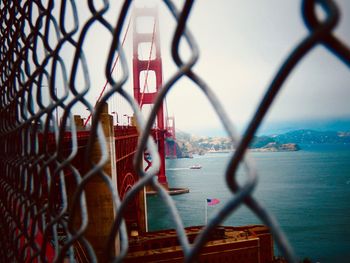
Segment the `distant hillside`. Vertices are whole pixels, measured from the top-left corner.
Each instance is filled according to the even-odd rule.
[[[299,144],[350,144],[350,132],[320,131],[301,129],[303,130],[297,130],[277,135],[265,136],[256,136],[249,147],[255,151],[295,151],[300,149]],[[196,137],[184,132],[177,131],[176,138],[178,158],[190,157],[194,154],[204,154],[210,152],[226,152],[234,150],[230,139],[226,137]]]
[[[204,154],[210,151],[232,151],[232,143],[230,139],[226,137],[199,137],[193,136],[187,133],[176,131],[176,139],[178,156],[179,158],[184,157],[190,157],[194,154]]]
[[[273,138],[276,142],[281,143],[287,143],[308,144],[346,144],[350,143],[350,132],[345,132],[325,131],[303,130],[297,130],[274,136]]]
[[[350,117],[338,117],[336,118],[314,119],[294,121],[265,122],[259,130],[259,134],[263,135],[280,134],[300,130],[309,130],[326,132],[327,131],[332,131],[336,132],[341,131],[350,131]]]

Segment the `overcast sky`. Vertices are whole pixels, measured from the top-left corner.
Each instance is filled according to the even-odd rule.
[[[292,0],[286,1],[275,0],[263,1],[201,0],[195,2],[189,21],[189,27],[200,48],[200,58],[194,69],[209,85],[216,93],[233,122],[240,129],[247,123],[254,112],[258,103],[281,64],[294,48],[308,33],[301,16],[301,1]],[[327,118],[350,117],[349,97],[350,93],[350,69],[322,46],[317,46],[301,62],[288,79],[266,118],[269,122]],[[221,125],[212,108],[196,86],[186,79],[180,79],[167,97],[168,114],[175,116],[177,129],[199,134],[220,129]],[[104,68],[111,37],[102,26],[96,25],[91,29],[83,48],[87,56],[93,89],[87,95],[91,101],[95,101],[104,83]],[[159,0],[161,48],[163,63],[163,84],[177,71],[170,57],[170,47],[172,35],[175,29],[175,23],[161,1]],[[350,1],[339,0],[335,2],[341,7],[342,17],[335,33],[337,37],[350,44]],[[131,26],[125,45],[131,77],[125,88],[132,91],[132,28]],[[121,5],[111,3],[110,10],[106,16],[111,22],[115,23]],[[123,106],[120,99],[113,99],[112,107],[129,114],[131,110]],[[89,12],[79,0],[79,14],[82,19]],[[185,58],[188,53],[185,45],[182,45],[182,53]],[[144,51],[143,57],[148,57],[150,51]],[[83,115],[89,115],[85,110],[79,109]],[[175,1],[180,8],[183,1]],[[142,4],[151,1],[137,1]]]

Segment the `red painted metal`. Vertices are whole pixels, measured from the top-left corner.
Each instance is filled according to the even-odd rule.
[[[117,180],[117,185],[120,198],[123,200],[126,194],[139,179],[133,165],[133,160],[137,145],[138,135],[136,127],[132,126],[115,126],[114,129],[115,142],[116,156]],[[128,205],[128,207],[125,212],[124,218],[126,222],[128,229],[130,229],[131,225],[136,225],[139,227],[143,224],[141,217],[142,210],[140,201],[142,198],[143,193],[140,192]],[[138,232],[142,232],[142,228],[138,228]]]
[[[34,223],[32,219],[29,219],[29,222],[26,228],[24,223],[26,220],[25,215],[21,213],[21,209],[18,209],[21,218],[21,222],[20,227],[23,229],[21,233],[18,228],[15,231],[15,238],[19,240],[19,245],[18,254],[22,253],[24,256],[24,262],[35,262],[33,263],[41,262],[36,258],[31,260],[31,255],[38,251],[34,251],[32,247],[27,245],[29,241],[27,236],[31,237],[30,236],[32,232],[32,227],[36,227],[36,233],[33,239],[37,247],[44,249],[45,253],[45,258],[47,262],[53,262],[55,255],[55,250],[52,244],[47,241],[44,245],[43,242],[44,238],[42,230],[39,226],[41,226],[39,222]],[[26,234],[23,233],[26,232]],[[42,246],[45,245],[45,247]]]
[[[134,97],[140,106],[141,109],[143,105],[153,105],[158,92],[162,85],[162,62],[161,58],[159,34],[158,14],[156,8],[135,8],[134,13],[133,47],[133,65]],[[156,135],[155,137],[158,145],[158,149],[161,160],[160,170],[158,176],[158,181],[167,187],[167,181],[165,171],[165,133],[164,116],[163,105],[161,105],[157,114],[156,131]],[[147,71],[146,80],[147,80],[148,73],[153,71],[156,79],[155,87],[155,91],[146,92],[145,88],[141,91],[140,76],[142,71]],[[153,32],[138,32],[138,23],[140,19],[145,17],[154,21]],[[150,44],[151,51],[155,53],[155,57],[153,60],[150,55],[148,60],[140,60],[141,54],[139,54],[139,46],[143,43]]]
[[[117,185],[120,198],[123,200],[126,194],[139,179],[139,177],[134,168],[133,164],[134,154],[135,154],[139,135],[135,126],[114,126],[114,132],[115,150],[116,158],[115,160],[117,172]],[[144,212],[142,200],[143,200],[143,193],[141,190],[137,195],[128,205],[124,216],[128,229],[130,229],[132,225],[136,225],[140,233],[145,232]],[[89,163],[86,159],[86,148],[90,134],[89,130],[79,131],[76,133],[77,145],[78,143],[77,151],[72,161],[73,166],[83,175],[89,170]],[[63,150],[61,154],[62,160],[66,159],[73,152],[72,141],[74,135],[70,132],[65,132],[61,146]],[[47,151],[51,152],[58,146],[53,132],[46,134],[47,145],[40,143],[40,151],[44,152]],[[76,184],[71,168],[67,166],[64,171],[66,177],[67,187],[72,190],[67,191],[69,192],[75,191],[74,187]],[[46,180],[43,180],[42,191],[48,196],[48,187]],[[44,134],[40,134],[38,139],[42,142],[44,138]],[[55,167],[48,167],[54,171]],[[40,236],[38,236],[38,242],[40,242]],[[61,196],[57,196],[58,200]]]

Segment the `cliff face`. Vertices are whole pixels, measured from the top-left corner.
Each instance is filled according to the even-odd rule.
[[[193,153],[197,153],[196,152],[193,147],[191,143],[192,142],[187,141],[183,141],[178,139],[176,141],[176,148],[177,158],[191,158],[193,157]]]

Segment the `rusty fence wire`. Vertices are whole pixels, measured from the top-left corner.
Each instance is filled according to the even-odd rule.
[[[350,67],[350,49],[331,33],[341,17],[335,2],[328,0],[302,0],[302,16],[310,33],[298,44],[279,68],[243,135],[238,135],[214,92],[201,77],[201,72],[196,72],[193,68],[199,57],[200,43],[196,43],[195,34],[187,24],[188,18],[192,11],[193,0],[187,0],[179,11],[171,0],[162,1],[177,22],[171,48],[172,59],[177,66],[175,74],[166,80],[157,97],[149,117],[144,119],[135,101],[125,90],[125,83],[131,77],[122,46],[122,32],[127,26],[127,16],[131,11],[132,1],[124,1],[114,25],[104,18],[110,3],[106,0],[96,3],[92,0],[86,1],[90,17],[84,22],[79,21],[77,1],[71,0],[26,0],[0,2],[0,204],[0,262],[21,262],[25,261],[60,262],[67,258],[74,263],[74,248],[77,241],[83,246],[88,262],[97,261],[96,253],[84,236],[89,218],[84,188],[93,177],[101,177],[113,197],[113,204],[117,215],[112,226],[105,252],[111,262],[121,262],[128,252],[128,236],[123,216],[129,202],[147,185],[152,185],[171,213],[186,263],[194,261],[208,237],[210,231],[243,204],[253,211],[258,218],[269,227],[282,254],[290,262],[297,262],[292,249],[274,217],[252,194],[257,183],[258,174],[246,151],[271,104],[289,75],[303,58],[317,45],[322,45]],[[172,199],[156,179],[160,163],[156,145],[150,134],[158,110],[170,90],[181,78],[188,78],[203,92],[216,111],[236,149],[223,176],[232,194],[231,198],[190,245],[185,233],[183,223]],[[122,96],[134,111],[140,133],[134,164],[140,178],[121,200],[111,178],[104,172],[103,167],[108,160],[107,144],[99,117],[102,111],[102,104],[115,94]],[[86,57],[83,47],[91,27],[97,24],[108,31],[110,36],[108,59],[105,63],[105,76],[112,88],[105,93],[96,107],[86,97],[92,87]],[[81,105],[93,113],[93,120],[85,150],[86,157],[91,152],[95,141],[99,142],[103,155],[85,171],[80,171],[73,162],[78,150],[78,135],[72,109],[77,105]],[[153,159],[153,166],[145,172],[142,168],[143,153],[146,147]],[[75,179],[74,196],[68,196],[65,175],[68,171]],[[110,73],[117,53],[120,58],[122,73],[117,79]],[[191,58],[184,60],[179,53],[180,41],[186,41],[191,51]],[[244,164],[247,179],[243,185],[238,184],[236,175],[239,164]],[[120,254],[116,256],[111,252],[116,238],[120,238]],[[316,4],[324,9],[326,16],[321,22],[316,15]],[[66,131],[71,132],[69,153],[63,146]],[[69,47],[72,55],[68,58],[61,53],[64,47]],[[78,227],[73,224],[73,218],[78,212],[81,219]],[[54,249],[52,258],[47,257],[49,249]],[[61,117],[58,121],[58,111]]]

